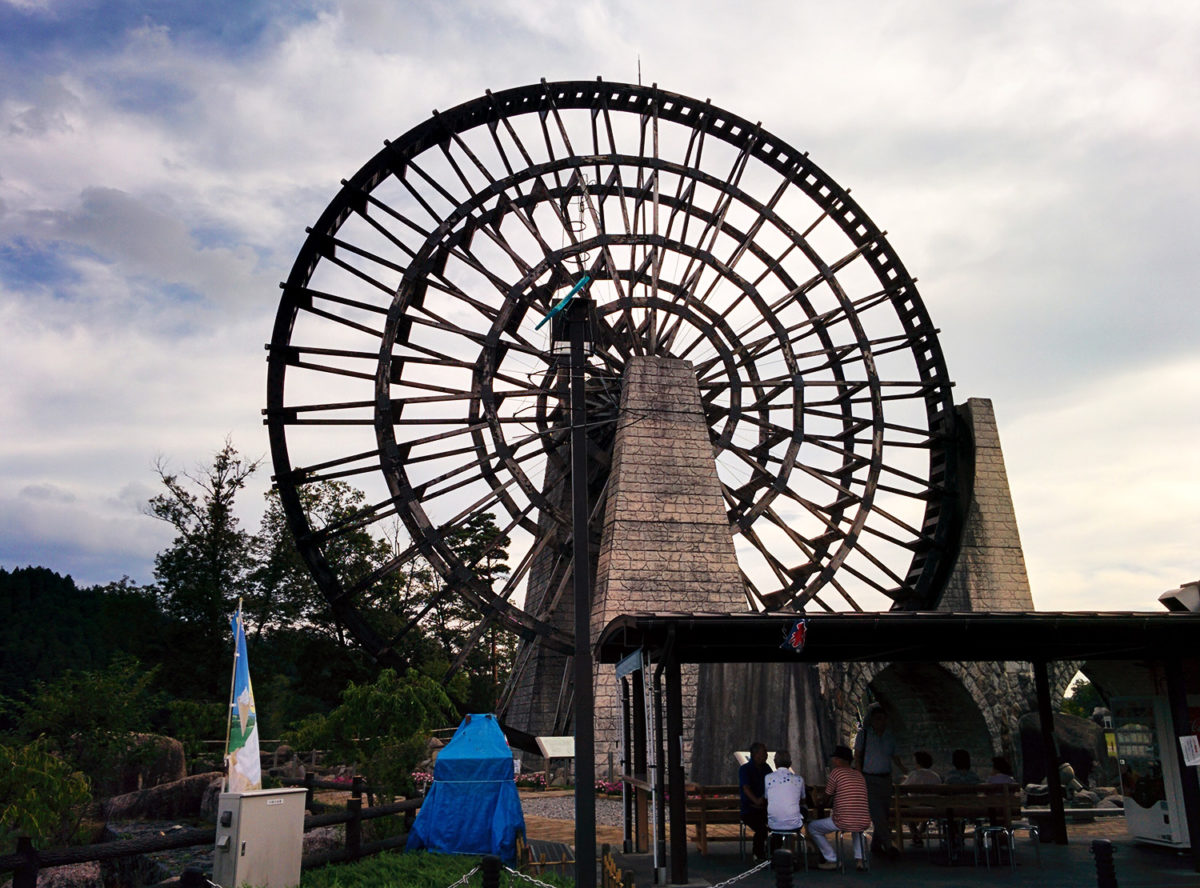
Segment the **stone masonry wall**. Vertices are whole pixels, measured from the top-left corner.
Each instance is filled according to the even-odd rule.
[[[958,407],[960,423],[968,429],[972,440],[974,457],[968,468],[968,481],[973,477],[959,555],[938,609],[945,612],[1033,611],[1034,607],[993,407],[990,400],[973,398]]]
[[[1016,733],[1018,717],[1037,708],[1032,665],[1023,662],[996,663],[878,664],[828,664],[822,673],[822,691],[836,704],[839,740],[852,741],[867,700],[876,700],[890,712],[907,757],[914,749],[927,748],[935,757],[935,769],[948,767],[950,750],[966,747],[977,765],[985,770],[990,756],[1003,754],[1017,765],[1020,746]],[[937,611],[949,612],[1015,611],[1032,612],[1034,608],[993,408],[989,400],[972,398],[958,408],[960,422],[972,443],[961,481],[969,496],[964,503],[965,520],[960,551]],[[1056,704],[1077,668],[1073,663],[1052,663],[1051,692]]]
[[[746,601],[695,373],[687,361],[634,356],[626,367],[598,562],[592,616],[593,642],[607,623],[620,614],[647,612],[734,612],[746,609]],[[611,669],[596,672],[596,749],[598,766],[605,764],[610,750],[619,762],[619,687]],[[684,759],[689,760],[695,719],[696,671],[692,666],[683,671]]]

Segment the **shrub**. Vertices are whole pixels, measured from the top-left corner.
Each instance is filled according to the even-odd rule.
[[[193,761],[207,754],[214,754],[204,741],[220,737],[224,734],[228,708],[227,704],[216,702],[205,702],[175,699],[168,702],[168,719],[171,735],[183,744],[190,768]],[[217,750],[215,754],[219,756],[221,751]]]
[[[144,669],[135,658],[121,656],[103,671],[68,671],[51,683],[36,682],[31,701],[20,706],[19,729],[25,738],[45,738],[50,748],[88,776],[96,791],[106,795],[116,789],[122,768],[155,754],[154,748],[137,746],[133,734],[149,730],[157,701],[150,688],[158,667]]]
[[[411,671],[402,677],[390,669],[384,669],[373,684],[350,683],[342,693],[342,703],[327,715],[310,717],[293,733],[285,737],[285,741],[298,748],[326,748],[334,760],[355,765],[374,792],[389,796],[416,794],[412,773],[416,765],[426,757],[428,739],[432,728],[455,718],[453,705],[438,683],[427,677]]]
[[[75,839],[83,811],[91,798],[88,779],[51,751],[45,738],[23,746],[0,746],[0,847],[7,853],[14,849],[17,835],[28,834],[39,848],[65,844]]]

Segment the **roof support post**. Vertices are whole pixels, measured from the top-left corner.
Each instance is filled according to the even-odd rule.
[[[1200,787],[1194,767],[1185,764],[1182,747],[1176,741],[1174,752],[1177,758],[1192,860],[1195,871],[1200,872]],[[1188,711],[1187,696],[1181,660],[1172,657],[1164,662],[1167,695],[1172,717],[1174,737],[1179,737],[1194,733]]]
[[[686,884],[688,880],[687,848],[686,794],[682,753],[683,737],[682,674],[674,643],[675,632],[672,628],[668,641],[665,667],[666,691],[666,730],[670,817],[670,842],[671,880],[673,884]]]
[[[1058,749],[1055,741],[1053,715],[1051,707],[1047,663],[1044,658],[1032,661],[1038,702],[1038,707],[1045,759],[1047,763],[1047,783],[1050,799],[1051,826],[1054,842],[1061,845],[1067,845],[1067,836],[1061,777],[1059,773]]]
[[[623,818],[623,853],[630,855],[633,851],[634,789],[629,783],[627,778],[633,771],[632,748],[633,737],[632,702],[629,676],[623,674],[619,679],[621,695],[621,753],[620,772],[622,784]]]
[[[666,764],[663,747],[665,735],[664,726],[663,675],[665,663],[660,661],[652,672],[653,721],[654,771],[653,775],[655,796],[654,825],[655,847],[654,853],[655,867],[655,884],[661,884],[666,881],[667,871],[666,809],[664,803],[666,796]]]

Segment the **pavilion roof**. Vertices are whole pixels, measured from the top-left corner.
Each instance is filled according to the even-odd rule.
[[[864,613],[751,613],[729,614],[636,613],[617,616],[604,629],[595,648],[600,663],[616,663],[637,649],[662,650],[673,633],[674,652],[681,663],[750,662],[835,662],[839,661],[910,662],[1190,659],[1200,656],[1200,614],[1177,612],[1078,613],[1048,612],[959,613],[893,611]],[[783,646],[784,634],[801,618],[808,620],[805,647],[800,653]]]

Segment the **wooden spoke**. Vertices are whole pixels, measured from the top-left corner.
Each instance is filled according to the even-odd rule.
[[[411,632],[453,600],[476,609],[452,658],[457,668],[494,627],[522,637],[504,696],[549,652],[574,649],[561,615],[571,606],[568,417],[565,373],[538,323],[585,274],[596,312],[587,377],[589,526],[593,546],[601,536],[625,364],[642,355],[689,361],[694,370],[749,607],[830,609],[933,606],[939,593],[934,552],[955,547],[958,488],[952,389],[933,325],[910,277],[886,238],[853,199],[806,156],[764,128],[707,103],[649,86],[584,81],[536,84],[492,93],[439,113],[388,144],[342,187],[309,231],[285,284],[268,350],[268,394],[265,415],[280,498],[306,564],[341,618],[386,662]],[[494,589],[452,542],[483,515],[492,515],[514,568]],[[365,505],[328,526],[315,527],[301,495],[331,481],[351,486]],[[404,537],[368,569],[343,576],[335,553],[346,534]],[[418,608],[392,590],[417,561],[438,575],[438,591]],[[546,700],[557,711],[574,692],[566,680]]]

